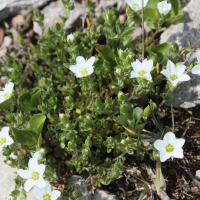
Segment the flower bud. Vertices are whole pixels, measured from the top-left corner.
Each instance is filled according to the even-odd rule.
[[[61,0],[63,4],[64,5],[68,5],[70,1],[71,0]]]
[[[96,27],[93,23],[90,28],[90,33],[95,34],[96,32]]]
[[[122,60],[126,58],[126,55],[124,51],[120,49],[117,49],[117,52],[120,59],[122,59]]]
[[[173,53],[177,53],[179,49],[179,47],[177,43],[175,43],[172,47],[171,49]]]

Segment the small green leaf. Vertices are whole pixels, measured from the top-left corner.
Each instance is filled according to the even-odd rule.
[[[103,45],[96,45],[95,48],[98,52],[102,58],[109,62],[112,66],[113,67],[115,67],[117,65],[115,59],[116,55],[115,54],[112,50],[112,49],[107,46]]]
[[[40,148],[42,144],[43,140],[42,135],[41,133],[38,140],[38,147]]]
[[[26,145],[32,145],[36,143],[34,142],[36,142],[34,137],[31,132],[26,131],[18,129],[13,127],[12,130],[12,132],[16,140],[20,143]]]
[[[121,36],[123,36],[121,37],[127,36],[131,34],[135,28],[133,27],[126,27],[123,32]]]
[[[30,130],[37,134],[38,136],[42,131],[42,129],[46,119],[46,116],[41,114],[37,114],[33,116],[30,121]]]
[[[40,104],[40,100],[41,92],[39,89],[37,89],[31,93],[31,106],[36,107]]]
[[[174,12],[174,14],[178,14],[178,11],[181,5],[181,1],[179,0],[170,0],[170,2],[172,6],[172,12]]]
[[[136,124],[139,123],[139,122],[143,115],[143,111],[140,107],[136,107],[133,112],[133,118],[136,119]]]

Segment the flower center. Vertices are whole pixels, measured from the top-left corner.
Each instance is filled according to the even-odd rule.
[[[4,98],[7,99],[11,96],[10,95],[7,91],[7,93],[4,93]]]
[[[7,138],[0,138],[0,145],[1,145],[5,144],[7,140],[5,139]]]
[[[173,82],[174,81],[178,78],[176,75],[171,75],[170,78]]]
[[[139,72],[140,77],[141,76],[142,76],[147,73],[146,71],[142,70]]]
[[[88,73],[87,69],[83,69],[81,72],[82,75],[87,75]]]
[[[43,200],[51,200],[51,196],[49,194],[45,194],[44,196],[43,194]]]
[[[174,148],[174,146],[170,144],[169,143],[166,147],[166,150],[169,154],[169,152],[173,152]]]
[[[31,176],[31,179],[36,180],[40,179],[39,178],[39,173],[37,172],[33,172]]]

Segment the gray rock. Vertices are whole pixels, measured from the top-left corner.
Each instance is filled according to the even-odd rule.
[[[19,14],[25,15],[29,13],[30,12],[35,9],[43,6],[49,2],[51,0],[0,0],[0,21],[1,21],[10,16],[11,16]]]
[[[94,192],[94,194],[88,193],[86,193],[86,190],[85,185],[87,185],[82,177],[77,175],[75,175],[67,179],[67,184],[71,186],[73,189],[77,189],[78,191],[83,193],[83,196],[78,200],[118,200],[119,198],[115,195],[108,192],[104,191],[100,189],[96,189]]]
[[[3,76],[0,78],[0,82],[4,85],[6,84],[8,80],[7,76]]]
[[[200,179],[200,170],[197,170],[195,176],[199,181]]]
[[[181,49],[183,47],[188,47],[188,41],[192,43],[193,46],[198,40],[198,37],[196,36],[200,34],[197,28],[197,25],[200,24],[200,16],[198,11],[200,8],[199,0],[191,0],[183,10],[184,12],[183,22],[175,25],[171,25],[161,36],[160,44],[161,43],[168,42],[177,43]],[[186,82],[181,83],[175,91],[174,94],[174,99],[173,101],[174,107],[191,108],[196,106],[196,104],[199,104],[200,96],[200,79],[199,75],[194,75],[190,74],[191,80]],[[190,60],[196,57],[196,55],[192,53],[189,53],[186,58],[185,63],[186,67],[187,66]],[[170,106],[171,102],[169,101],[165,103],[167,104],[166,105]],[[200,44],[198,45],[197,45],[195,49],[196,49],[200,48]]]

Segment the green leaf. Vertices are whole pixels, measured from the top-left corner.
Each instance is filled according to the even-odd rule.
[[[42,144],[43,140],[42,135],[41,133],[38,140],[38,147],[40,148]]]
[[[33,116],[30,121],[30,130],[37,134],[39,137],[39,135],[42,131],[42,129],[46,119],[46,116],[41,114],[37,114]]]
[[[173,13],[178,14],[178,11],[181,5],[181,1],[179,0],[170,0],[170,2],[172,6],[172,12],[175,12]]]
[[[140,107],[136,107],[133,112],[133,118],[136,119],[136,124],[139,123],[139,122],[143,115],[143,111]]]
[[[47,47],[51,49],[56,50],[56,46],[54,45],[53,44],[51,40],[50,42],[47,38],[43,37],[37,42],[42,46]]]
[[[180,22],[181,22],[182,18],[183,18],[183,14],[182,9],[180,9],[178,15],[174,16],[173,16],[166,21],[166,27],[168,27],[173,24]]]
[[[0,104],[0,108],[1,108],[5,110],[10,110],[8,111],[13,112],[14,108],[14,103],[13,105],[12,99],[9,99],[5,101]]]
[[[123,36],[121,37],[127,36],[131,34],[135,28],[133,27],[126,27],[123,32],[121,36]]]
[[[127,126],[127,116],[126,115],[122,115],[118,117],[114,117],[114,119],[115,119],[117,123],[121,124],[123,126]]]
[[[144,189],[142,191],[140,195],[139,200],[143,200],[144,196],[149,192],[149,188],[148,185],[144,185]]]
[[[20,143],[26,145],[32,145],[36,143],[35,139],[32,133],[27,131],[21,130],[13,127],[12,130],[12,132],[16,140]]]
[[[109,62],[112,66],[113,67],[115,67],[117,65],[115,59],[116,55],[115,54],[112,50],[112,49],[107,46],[103,45],[96,45],[95,48],[98,52],[102,58]]]
[[[162,63],[165,59],[167,59],[168,54],[171,46],[171,43],[164,43],[157,45],[153,47],[148,47],[147,50],[149,53],[151,58],[152,57],[154,56],[155,53],[157,56],[157,61],[158,63]]]
[[[31,106],[36,107],[39,105],[41,100],[40,101],[41,91],[38,89],[37,89],[31,93]]]
[[[156,8],[146,8],[144,14],[145,21],[148,19],[152,19],[152,20],[157,22],[159,20],[159,16],[158,12]]]

